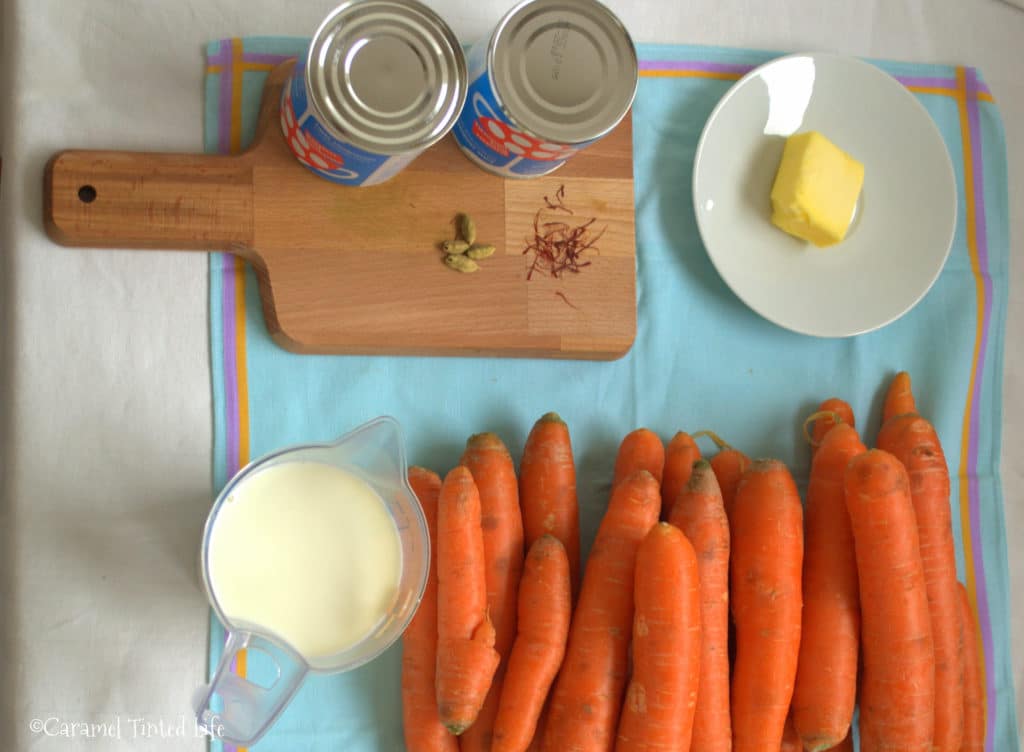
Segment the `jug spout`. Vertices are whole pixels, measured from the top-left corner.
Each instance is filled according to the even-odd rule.
[[[330,445],[330,453],[334,462],[341,466],[355,469],[371,484],[387,487],[405,485],[406,461],[404,443],[399,422],[390,416],[381,416],[366,423],[339,438]]]

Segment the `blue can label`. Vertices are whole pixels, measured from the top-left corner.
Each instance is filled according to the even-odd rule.
[[[310,107],[305,84],[305,63],[300,59],[296,64],[288,86],[284,87],[280,111],[281,127],[286,143],[301,163],[317,174],[329,180],[346,185],[367,186],[383,182],[397,174],[417,156],[419,152],[399,155],[387,155],[370,152],[338,139],[324,127]]]
[[[541,141],[532,135],[517,129],[501,108],[495,95],[486,63],[487,42],[480,42],[471,49],[468,60],[469,75],[472,82],[468,90],[467,103],[452,130],[456,141],[466,154],[490,171],[507,176],[520,177],[543,175],[554,170],[587,144],[579,144],[572,146]]]

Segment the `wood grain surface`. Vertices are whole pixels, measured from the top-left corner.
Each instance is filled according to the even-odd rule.
[[[398,176],[378,186],[354,188],[329,183],[298,164],[284,142],[278,120],[279,93],[292,67],[290,62],[273,69],[265,86],[256,137],[249,151],[232,156],[83,151],[64,151],[51,158],[45,173],[44,220],[50,238],[66,246],[230,251],[243,257],[256,269],[266,326],[277,343],[289,350],[306,353],[473,355],[614,359],[628,352],[636,333],[635,240],[631,120],[628,116],[611,134],[574,157],[552,175],[533,179],[504,179],[484,172],[463,156],[450,135],[421,155]],[[585,252],[592,265],[558,279],[538,274],[527,280],[530,255],[523,254],[538,209],[562,186],[574,217],[595,217],[594,230],[605,229],[595,249]],[[498,248],[476,274],[462,274],[445,267],[438,243],[453,236],[453,217],[464,210],[476,220],[478,240]]]

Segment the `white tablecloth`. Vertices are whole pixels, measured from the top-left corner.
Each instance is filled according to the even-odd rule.
[[[68,250],[49,243],[41,228],[41,176],[46,159],[56,150],[73,147],[201,151],[203,44],[212,38],[253,34],[309,35],[334,3],[328,0],[8,0],[3,5],[0,131],[3,168],[0,216],[0,427],[2,438],[0,529],[0,619],[4,667],[0,711],[0,750],[202,749],[189,716],[189,696],[204,676],[208,614],[193,566],[211,486],[211,428],[206,257],[202,254]],[[975,65],[981,69],[1004,114],[1010,161],[1011,237],[1018,250],[1024,229],[1024,12],[999,0],[694,0],[684,3],[608,0],[638,41],[713,44],[783,50],[812,49],[878,57]],[[1013,590],[1024,594],[1024,512],[1024,345],[1024,261],[1012,259],[1004,391],[1003,477]],[[432,0],[466,42],[485,33],[512,0]],[[1024,644],[1024,595],[1011,606],[1015,643]],[[1014,673],[1018,688],[1024,687],[1024,648],[1016,650]],[[1024,691],[1018,697],[1018,717],[1024,719]]]

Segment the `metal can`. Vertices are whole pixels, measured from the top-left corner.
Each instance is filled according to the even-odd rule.
[[[396,175],[424,150],[442,138],[454,124],[464,104],[467,90],[467,69],[464,51],[450,28],[434,11],[416,0],[349,0],[335,9],[316,30],[305,59],[299,59],[282,95],[280,117],[286,142],[300,162],[320,176],[341,184],[364,186],[378,184]]]
[[[561,166],[569,157],[610,132],[629,111],[638,85],[637,50],[626,28],[610,10],[595,0],[523,0],[502,18],[492,35],[474,45],[469,54],[469,89],[467,103],[452,132],[463,152],[485,170],[507,177],[529,177],[547,174]]]

